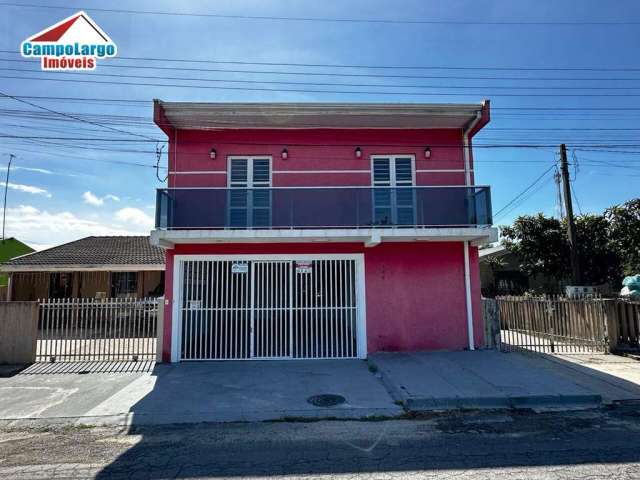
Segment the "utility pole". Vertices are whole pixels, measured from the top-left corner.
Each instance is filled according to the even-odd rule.
[[[2,227],[2,240],[4,243],[5,237],[5,230],[6,216],[7,194],[9,181],[11,164],[13,159],[15,158],[15,154],[9,154],[9,160],[7,168],[7,172],[6,176],[4,196],[3,218]]]
[[[577,248],[576,230],[574,220],[568,168],[566,148],[566,144],[560,144],[560,169],[563,185],[564,200],[567,225],[567,232],[569,241],[571,269],[572,273],[572,281],[573,285],[581,285],[581,278],[579,264],[579,258]]]

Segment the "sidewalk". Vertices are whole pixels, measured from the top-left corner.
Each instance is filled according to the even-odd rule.
[[[490,351],[468,352],[383,353],[372,355],[367,362],[359,360],[206,362],[157,365],[127,362],[100,363],[36,364],[19,373],[0,379],[0,425],[77,424],[102,425],[152,425],[176,423],[222,422],[331,418],[361,419],[402,416],[406,411],[438,411],[454,409],[504,408],[559,409],[593,408],[605,403],[640,401],[640,361],[608,355],[551,356]],[[344,396],[344,403],[332,406],[310,404],[309,397],[326,394]]]
[[[640,386],[600,371],[598,379],[595,373],[583,365],[581,371],[576,371],[576,365],[556,357],[550,361],[546,356],[492,351],[465,352],[384,353],[373,355],[368,361],[378,369],[381,378],[394,398],[410,410],[418,411],[441,410],[460,408],[560,408],[593,407],[600,405],[603,398],[609,401],[625,394],[625,399],[640,398]],[[638,373],[640,364],[636,362],[631,368]]]
[[[175,364],[159,364],[145,371],[131,372],[128,367],[121,372],[79,365],[70,370],[63,365],[37,364],[10,378],[0,378],[0,424],[15,424],[78,423],[96,425],[258,421],[294,418],[359,418],[401,415],[403,409],[394,403],[379,380],[369,372],[366,362],[358,360],[325,360],[315,361],[198,362]],[[333,406],[315,406],[307,401],[309,397],[322,394],[342,395],[346,402]]]

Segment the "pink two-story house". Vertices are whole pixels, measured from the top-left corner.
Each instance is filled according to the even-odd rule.
[[[489,120],[489,104],[343,104],[275,103],[253,104],[156,102],[153,120],[168,136],[168,187],[157,191],[156,229],[151,233],[151,242],[166,249],[166,296],[163,357],[166,361],[195,360],[363,358],[377,351],[446,350],[474,349],[483,344],[478,254],[478,245],[494,240],[489,187],[475,185],[471,139]]]

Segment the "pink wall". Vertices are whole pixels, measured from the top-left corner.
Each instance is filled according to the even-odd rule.
[[[458,129],[422,129],[408,130],[358,129],[352,130],[324,129],[287,130],[255,129],[257,130],[185,131],[168,131],[171,142],[178,141],[169,153],[169,165],[170,169],[169,186],[226,186],[227,157],[233,155],[270,155],[273,160],[273,186],[305,186],[370,185],[370,155],[387,154],[411,154],[416,157],[417,185],[447,185],[464,183],[464,160],[462,146],[462,131]],[[302,171],[347,171],[343,173],[296,173]],[[430,159],[424,159],[424,149],[427,145],[432,149]],[[286,145],[289,155],[287,160],[281,159],[281,151]],[[362,158],[356,158],[354,152],[358,145],[362,150]],[[216,160],[211,160],[209,156],[211,148],[216,148]],[[457,170],[443,172],[438,170]],[[179,172],[196,172],[187,174]]]
[[[467,347],[466,310],[464,288],[463,244],[459,242],[419,242],[413,243],[383,243],[370,249],[358,243],[300,244],[233,244],[217,245],[207,244],[179,245],[167,252],[166,297],[170,303],[165,308],[165,319],[163,359],[169,362],[171,343],[171,307],[173,291],[173,254],[287,254],[365,253],[365,268],[368,354],[378,351],[417,350],[460,350]],[[477,248],[473,247],[470,255],[474,318],[475,345],[482,345],[483,333]]]

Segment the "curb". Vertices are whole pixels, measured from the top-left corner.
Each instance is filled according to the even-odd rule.
[[[414,397],[392,381],[391,377],[381,366],[371,359],[366,361],[375,368],[377,376],[394,401],[402,404],[407,411],[416,413],[430,411],[473,409],[560,409],[593,408],[599,407],[603,404],[602,395],[589,393],[581,394],[557,395],[495,396],[475,397]]]
[[[472,409],[493,409],[560,408],[583,408],[588,407],[595,408],[601,406],[602,400],[601,395],[591,394],[583,395],[537,395],[510,397],[460,397],[438,398],[424,398],[408,397],[402,402],[409,411],[419,412],[439,410]]]

